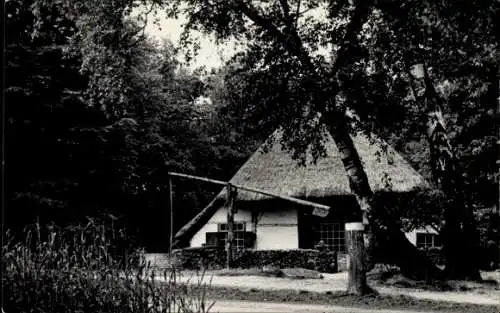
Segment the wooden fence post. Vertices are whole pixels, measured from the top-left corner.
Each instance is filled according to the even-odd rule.
[[[234,203],[236,199],[236,188],[229,183],[227,185],[227,230],[226,251],[227,255],[226,262],[226,268],[232,268],[234,259],[233,255],[234,227]]]
[[[365,249],[364,244],[364,225],[360,222],[355,222],[353,223],[345,223],[345,229],[347,250],[349,258],[348,265],[348,293],[362,295],[370,292],[372,290],[367,286],[366,277],[364,254]]]

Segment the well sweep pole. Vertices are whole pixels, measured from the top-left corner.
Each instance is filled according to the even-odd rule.
[[[173,222],[173,202],[172,179],[170,175],[168,176],[169,196],[169,211],[170,215],[169,240],[169,257],[172,257],[173,241],[173,232],[174,234],[173,227],[174,223]]]

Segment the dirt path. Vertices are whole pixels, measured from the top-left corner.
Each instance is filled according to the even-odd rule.
[[[263,302],[241,301],[222,301],[218,300],[210,311],[212,312],[231,313],[248,313],[252,312],[273,313],[297,313],[301,312],[314,313],[326,313],[324,312],[333,313],[379,313],[383,312],[388,313],[427,313],[422,311],[418,312],[405,310],[403,311],[382,309],[384,310],[377,310],[357,308],[351,308],[339,306],[325,305],[298,304],[292,303],[271,303]]]
[[[291,279],[270,277],[252,276],[215,276],[211,273],[205,274],[204,281],[208,283],[210,280],[212,286],[268,290],[294,290],[324,293],[326,292],[345,291],[347,282],[347,272],[334,274],[324,274],[324,279]],[[415,289],[391,287],[374,286],[376,290],[382,294],[393,295],[404,295],[420,299],[426,299],[430,300],[465,303],[491,305],[500,305],[500,292],[496,290],[481,293],[477,291],[451,292],[442,292],[426,291]],[[181,281],[196,281],[200,277],[191,272],[186,272],[181,276]]]

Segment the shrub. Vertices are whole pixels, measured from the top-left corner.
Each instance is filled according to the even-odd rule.
[[[87,225],[61,229],[49,227],[44,231],[37,225],[26,229],[23,242],[13,242],[7,233],[3,249],[2,268],[3,272],[2,281],[4,295],[3,308],[6,312],[22,312],[51,313],[68,312],[97,313],[104,312],[111,313],[202,312],[208,311],[205,298],[206,285],[199,281],[197,285],[179,285],[176,281],[177,274],[174,270],[158,273],[150,269],[143,259],[140,251],[125,251],[120,259],[116,253],[111,240],[107,239],[105,231],[92,220]],[[159,275],[163,276],[162,281],[157,279]]]
[[[297,267],[331,273],[337,272],[337,257],[336,252],[325,250],[323,251],[308,249],[274,250],[253,250],[250,249],[239,251],[235,255],[235,266],[241,268],[247,268],[269,266],[281,268],[290,268]],[[174,251],[174,255],[181,267],[187,269],[220,269],[225,266],[226,258],[226,253],[224,248],[212,247],[198,247],[194,248],[187,248]]]
[[[420,248],[420,250],[424,252],[433,263],[437,265],[443,265],[445,264],[445,260],[444,251],[442,247],[431,247],[429,248]]]

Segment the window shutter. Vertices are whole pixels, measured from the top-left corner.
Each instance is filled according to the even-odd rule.
[[[442,247],[442,245],[440,235],[434,235],[434,247]]]
[[[245,248],[252,248],[254,247],[255,237],[256,237],[255,233],[251,232],[245,232],[244,237],[244,244]]]
[[[215,232],[207,232],[206,235],[206,246],[211,247],[217,247],[219,243],[219,233]]]

